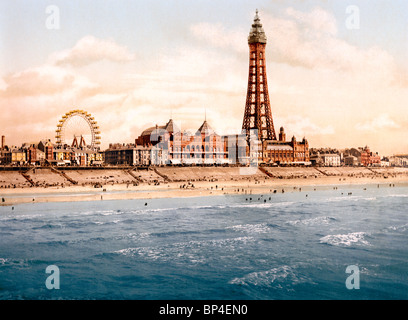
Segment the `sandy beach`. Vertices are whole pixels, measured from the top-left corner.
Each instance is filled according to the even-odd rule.
[[[324,188],[371,185],[384,188],[408,184],[408,171],[403,168],[392,168],[375,170],[364,168],[267,168],[257,169],[248,175],[236,168],[164,168],[140,172],[131,172],[127,170],[105,171],[67,171],[65,175],[66,181],[62,181],[59,173],[44,169],[30,174],[29,179],[36,180],[38,185],[27,186],[25,182],[20,186],[5,184],[5,173],[0,172],[0,179],[3,183],[0,188],[0,206],[11,206],[23,203],[85,201],[132,199],[174,198],[229,195],[240,194],[244,195],[259,194],[268,194],[286,192],[310,192]],[[69,175],[77,178],[81,176],[83,180],[76,184],[68,181]],[[58,184],[50,184],[56,177],[60,180]],[[12,172],[13,177],[20,179],[17,172]],[[93,181],[88,183],[83,182],[86,180]]]

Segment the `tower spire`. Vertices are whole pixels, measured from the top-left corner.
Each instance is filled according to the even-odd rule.
[[[262,43],[266,44],[267,40],[266,36],[258,15],[258,9],[256,9],[256,12],[250,33],[248,39],[248,43]]]
[[[258,131],[258,139],[262,141],[267,140],[277,140],[272,118],[268,90],[266,71],[265,49],[266,45],[266,36],[258,15],[258,10],[256,10],[254,21],[248,37],[249,53],[249,70],[248,85],[245,111],[242,128],[247,134],[254,129]]]

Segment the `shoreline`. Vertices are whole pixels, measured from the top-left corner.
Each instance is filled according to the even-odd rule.
[[[338,187],[353,187],[367,185],[377,185],[377,187],[384,187],[408,185],[408,178],[405,174],[386,178],[382,177],[350,177],[334,176],[282,179],[271,178],[259,180],[206,181],[182,182],[166,182],[159,185],[154,185],[143,183],[137,186],[126,184],[104,185],[100,188],[95,188],[91,186],[40,187],[0,189],[0,206],[11,206],[30,203],[87,201],[121,200],[169,198],[200,197],[211,196],[265,194],[297,191],[309,191],[326,189]]]

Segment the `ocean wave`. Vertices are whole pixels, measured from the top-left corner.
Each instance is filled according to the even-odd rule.
[[[114,237],[115,240],[130,240],[134,241],[135,240],[139,240],[147,238],[151,236],[151,233],[143,232],[145,233],[129,233],[122,235]]]
[[[405,197],[403,198],[408,197],[408,195],[406,194],[392,194],[390,195],[386,195],[386,197]]]
[[[228,208],[269,208],[285,206],[289,206],[295,203],[296,202],[275,202],[273,203],[269,202],[265,202],[259,203],[261,202],[255,202],[259,200],[252,200],[253,202],[236,204],[226,205],[221,205],[214,207],[217,208],[223,209]]]
[[[135,248],[126,248],[119,250],[115,251],[114,253],[130,257],[139,257],[143,259],[152,261],[173,262],[187,261],[191,263],[201,263],[205,261],[205,260],[199,253],[195,251],[177,250],[171,250],[170,248],[154,247],[137,247]]]
[[[370,197],[354,196],[350,196],[345,194],[345,195],[327,198],[316,202],[339,202],[344,201],[348,202],[352,201],[355,202],[364,200],[367,201],[374,201],[378,199],[375,197]]]
[[[365,232],[354,232],[352,233],[344,234],[328,235],[321,238],[320,239],[320,243],[327,244],[335,246],[344,246],[348,247],[354,244],[369,245],[371,244],[364,238],[369,235]]]
[[[239,246],[255,239],[251,237],[247,236],[245,237],[241,237],[225,239],[197,240],[176,243],[168,245],[156,247],[131,247],[118,250],[112,253],[130,257],[140,257],[144,259],[155,261],[185,262],[196,263],[203,263],[211,257],[204,256],[203,251],[204,248],[218,248],[227,249],[227,251],[233,251],[238,246]]]
[[[248,274],[243,277],[238,277],[233,279],[229,281],[229,284],[249,286],[276,287],[281,288],[284,286],[290,286],[294,284],[310,282],[310,280],[302,275],[295,272],[295,268],[290,266],[285,265],[279,267],[273,268],[269,270],[257,272],[253,272]]]
[[[234,231],[240,232],[253,233],[267,233],[271,231],[271,229],[266,223],[263,223],[259,224],[244,224],[236,225],[229,227],[228,227],[225,229],[230,229]]]
[[[29,261],[26,259],[18,259],[4,258],[0,258],[0,267],[6,267],[10,266],[20,268],[24,268],[29,266]]]
[[[50,229],[54,229],[57,228],[62,229],[64,228],[63,224],[59,223],[55,224],[47,223],[40,226],[34,227],[33,226],[32,230],[42,230],[46,229],[46,230]]]
[[[300,225],[298,224],[305,225],[326,225],[337,221],[337,219],[332,217],[326,216],[322,216],[324,217],[319,217],[307,219],[302,219],[287,221],[286,223],[290,225]]]
[[[405,224],[397,226],[390,226],[385,229],[388,231],[394,231],[405,232],[408,228],[408,223],[406,224]]]

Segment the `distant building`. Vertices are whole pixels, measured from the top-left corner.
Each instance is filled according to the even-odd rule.
[[[408,155],[395,155],[389,158],[391,167],[392,166],[399,167],[408,167]]]
[[[361,165],[361,156],[362,148],[358,149],[354,148],[349,148],[351,149],[345,149],[343,155],[344,155],[344,159],[345,165],[349,165],[351,164],[346,164],[346,158],[350,157],[350,156],[355,158],[354,165]],[[350,159],[349,158],[348,163],[350,162]]]
[[[390,165],[390,163],[389,158],[385,157],[384,156],[381,160],[381,167],[389,167]]]
[[[147,146],[145,147],[141,146],[137,146],[133,144],[111,144],[107,150],[105,150],[105,158],[104,160],[105,164],[114,165],[140,166],[147,166],[151,164],[151,156],[152,146]]]
[[[14,165],[22,165],[26,164],[27,159],[26,157],[26,153],[22,148],[12,147],[10,151],[11,155],[11,159],[7,159],[12,161],[9,162]]]
[[[290,164],[310,164],[310,160],[309,149],[308,141],[304,138],[301,142],[296,141],[294,135],[290,141],[286,141],[286,135],[282,126],[280,129],[279,140],[265,140],[262,145],[262,151],[259,161],[265,163]]]
[[[322,157],[324,166],[330,166],[332,167],[337,166],[341,166],[340,155],[336,154],[322,154],[321,157]]]
[[[374,153],[370,151],[369,147],[366,146],[361,152],[361,164],[364,166],[380,166],[381,164],[381,159],[378,153]]]
[[[6,149],[0,150],[0,164],[2,165],[6,165],[11,163],[11,152],[5,148]]]
[[[26,150],[27,156],[27,163],[30,165],[40,165],[44,164],[45,160],[45,153],[39,149],[37,147],[35,144],[31,144]]]
[[[344,157],[344,165],[349,166],[358,166],[359,164],[358,158],[354,156],[351,155],[349,156]]]
[[[322,149],[310,149],[310,160],[313,165],[324,166],[340,166],[341,164],[341,157],[336,149],[324,148],[325,149],[320,148]]]

